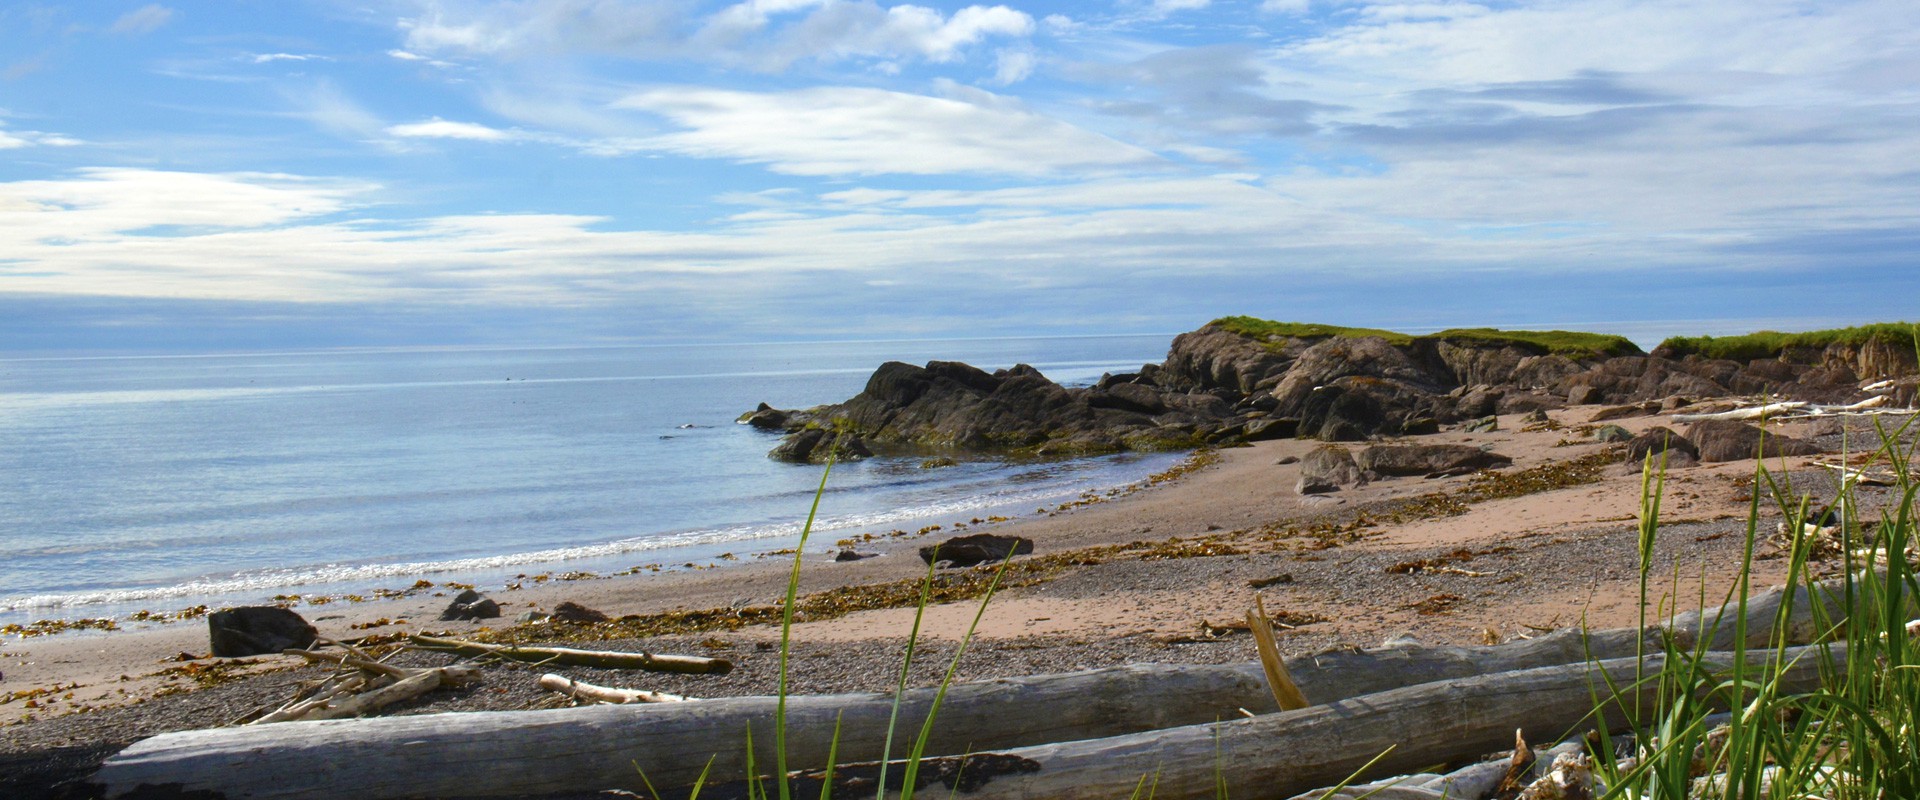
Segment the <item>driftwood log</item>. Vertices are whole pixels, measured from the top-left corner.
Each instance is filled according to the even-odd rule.
[[[944,795],[954,790],[971,800],[1102,800],[1132,796],[1145,779],[1153,782],[1155,800],[1198,800],[1215,797],[1282,797],[1343,781],[1373,761],[1367,775],[1392,775],[1511,746],[1516,729],[1540,739],[1555,739],[1594,727],[1595,699],[1606,699],[1607,726],[1617,729],[1624,719],[1619,710],[1637,703],[1652,709],[1660,687],[1654,679],[1636,684],[1636,675],[1655,675],[1663,668],[1663,655],[1557,666],[1412,686],[1298,710],[1233,721],[933,759],[920,769],[934,776],[918,788]],[[1784,693],[1811,691],[1846,660],[1844,645],[1791,648],[1777,686]],[[872,789],[870,768],[856,764],[836,770],[836,794]],[[1734,662],[1729,654],[1711,653],[1701,664],[1725,672]],[[803,774],[798,796],[819,791],[819,782]],[[1757,670],[1773,652],[1749,654],[1745,660]],[[731,787],[718,785],[710,795],[727,796]],[[897,762],[891,775],[904,773]]]
[[[564,695],[577,701],[614,704],[684,702],[693,698],[661,692],[601,686],[578,681],[556,674],[548,673],[541,676],[537,682],[540,687],[548,691]]]
[[[417,648],[469,656],[488,656],[523,662],[564,666],[580,666],[607,669],[631,669],[662,672],[705,674],[725,674],[731,671],[733,663],[724,659],[693,656],[584,650],[575,648],[501,645],[415,635],[408,639]]]
[[[148,783],[220,791],[232,797],[320,798],[345,794],[369,798],[539,794],[627,786],[636,761],[658,787],[690,785],[712,756],[715,780],[744,776],[746,730],[753,727],[757,764],[772,765],[771,736],[775,697],[740,697],[695,702],[401,717],[275,726],[271,735],[220,729],[163,734],[133,745],[107,761],[95,779],[116,795]],[[1212,722],[1279,711],[1259,663],[1215,666],[1132,665],[1087,672],[1002,679],[951,687],[926,752],[945,755],[1110,737]],[[1537,638],[1484,647],[1410,646],[1339,650],[1285,660],[1287,670],[1307,701],[1322,704],[1416,685],[1544,667],[1660,651],[1663,633],[1619,629],[1587,634],[1565,630]],[[889,694],[797,696],[787,700],[791,765],[824,763],[836,719],[841,722],[839,758],[844,762],[879,760],[892,698]],[[1756,595],[1748,603],[1748,646],[1765,646],[1784,594],[1777,590]],[[1677,616],[1671,626],[1680,645],[1692,648],[1719,610]],[[901,698],[902,730],[918,730],[934,692],[922,688]],[[1789,641],[1806,641],[1814,629],[1812,603],[1802,589],[1788,631]],[[1707,649],[1727,649],[1733,637],[1731,620],[1722,620]],[[336,762],[360,765],[350,776],[330,766]]]

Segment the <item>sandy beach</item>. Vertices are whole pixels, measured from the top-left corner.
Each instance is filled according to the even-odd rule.
[[[1408,512],[1421,498],[1460,493],[1479,477],[1389,478],[1330,494],[1305,496],[1295,492],[1299,458],[1320,443],[1285,439],[1211,452],[1175,477],[1065,510],[1045,510],[997,523],[956,520],[941,531],[855,543],[865,560],[835,563],[832,541],[809,541],[801,568],[801,594],[919,579],[926,572],[914,549],[962,528],[1028,537],[1054,568],[1017,575],[992,601],[958,673],[964,679],[1073,670],[1133,662],[1220,663],[1254,659],[1253,639],[1233,626],[1259,598],[1276,618],[1294,623],[1279,639],[1288,654],[1371,644],[1406,634],[1428,643],[1493,643],[1567,627],[1632,625],[1638,613],[1636,555],[1641,473],[1591,437],[1592,406],[1552,411],[1546,424],[1502,416],[1497,431],[1428,435],[1417,442],[1473,444],[1513,458],[1508,475],[1605,461],[1573,486],[1469,503],[1461,514]],[[0,752],[17,761],[65,751],[84,762],[156,732],[229,723],[288,699],[299,682],[324,673],[290,656],[266,656],[212,668],[204,622],[191,620],[137,630],[7,639],[1,645]],[[784,594],[791,555],[743,555],[737,562],[714,568],[479,587],[502,604],[504,617],[481,624],[437,621],[452,589],[440,586],[398,599],[296,606],[328,638],[431,630],[463,636],[507,631],[519,614],[569,601],[616,616],[771,605]],[[1664,606],[1718,603],[1740,565],[1755,463],[1749,460],[1689,466],[1669,474],[1652,574]],[[576,647],[724,656],[737,666],[726,676],[621,674],[589,669],[556,670],[581,680],[706,697],[769,693],[775,688],[777,626],[757,625],[598,641],[590,629],[570,628],[563,638]],[[813,693],[891,687],[915,610],[896,606],[857,611],[794,625],[793,691]],[[540,669],[494,664],[475,688],[434,694],[393,714],[539,707],[555,701],[532,685]],[[934,605],[925,612],[917,683],[932,683],[977,611],[970,601]],[[1768,469],[1817,502],[1835,490],[1823,455],[1772,460]],[[1840,449],[1839,426],[1826,421],[1787,423],[1778,431]],[[1775,581],[1783,562],[1762,559],[1753,571],[1757,587]],[[1613,421],[1635,432],[1670,421],[1649,415]],[[407,652],[398,663],[444,664],[449,656]],[[517,628],[521,640],[542,640],[544,627]],[[1778,517],[1762,499],[1763,537]],[[1847,439],[1858,448],[1867,423],[1856,421]]]

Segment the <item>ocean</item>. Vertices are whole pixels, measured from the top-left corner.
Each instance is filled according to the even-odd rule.
[[[766,459],[779,437],[733,422],[760,402],[797,409],[856,394],[883,361],[962,360],[990,370],[1027,362],[1059,382],[1075,386],[1163,359],[1169,336],[1152,335],[913,341],[233,353],[114,357],[0,357],[0,623],[256,603],[281,594],[338,594],[407,587],[419,579],[496,585],[516,574],[567,571],[606,573],[649,564],[709,563],[723,553],[745,555],[793,546],[823,468]],[[876,458],[834,467],[813,541],[1000,514],[1010,516],[1137,481],[1178,461],[1176,454],[1123,454],[1070,460],[985,460],[926,470],[918,457]]]

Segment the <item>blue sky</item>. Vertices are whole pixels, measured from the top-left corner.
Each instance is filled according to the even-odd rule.
[[[557,0],[326,3],[290,1],[0,4],[0,350],[35,350],[950,336],[1179,331],[1233,313],[1420,330],[1459,325],[1587,327],[1635,336],[1810,327],[1920,317],[1920,5],[1910,1],[1574,0],[1539,3],[1382,3],[1311,0],[965,4],[782,0],[730,3]]]

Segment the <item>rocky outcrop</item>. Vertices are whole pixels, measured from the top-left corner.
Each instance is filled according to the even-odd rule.
[[[1292,436],[1330,441],[1362,441],[1385,435],[1417,435],[1502,414],[1528,413],[1587,403],[1613,406],[1593,421],[1680,407],[1699,399],[1754,394],[1828,402],[1857,399],[1859,380],[1887,374],[1913,376],[1912,349],[1877,343],[1786,350],[1774,358],[1739,361],[1670,353],[1643,354],[1619,338],[1585,349],[1565,346],[1566,335],[1528,337],[1488,330],[1466,330],[1413,338],[1305,326],[1251,325],[1224,320],[1176,337],[1164,363],[1104,378],[1090,387],[1063,387],[1026,364],[990,373],[962,363],[934,361],[920,366],[891,361],[876,370],[861,393],[843,403],[799,411],[762,407],[741,416],[740,422],[789,435],[770,456],[797,462],[825,461],[832,430],[845,432],[840,459],[887,452],[1078,454],[1124,450],[1160,450]],[[1250,330],[1286,330],[1286,334],[1245,333]],[[1901,383],[1907,398],[1916,390]]]

